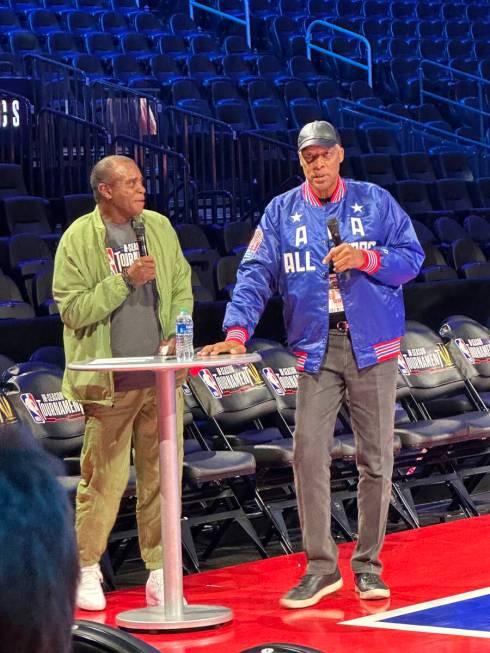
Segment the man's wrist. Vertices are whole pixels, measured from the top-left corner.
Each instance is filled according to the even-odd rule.
[[[231,341],[239,343],[244,345],[249,338],[247,330],[241,327],[234,327],[228,328],[225,340],[227,342]]]

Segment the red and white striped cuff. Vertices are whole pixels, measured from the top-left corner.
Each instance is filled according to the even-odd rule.
[[[227,330],[227,332],[225,340],[228,341],[232,340],[233,341],[239,342],[244,345],[248,341],[249,337],[248,331],[244,328],[240,327],[232,327]]]
[[[374,346],[374,350],[377,357],[378,362],[382,362],[389,359],[397,357],[400,351],[401,338],[396,338],[389,341],[381,342],[375,345]]]
[[[293,353],[296,357],[296,369],[299,373],[304,371],[304,366],[308,355],[306,352],[300,351],[294,351]]]
[[[376,250],[360,250],[364,258],[364,262],[359,269],[369,274],[373,274],[378,271],[381,265],[381,257],[380,253]]]

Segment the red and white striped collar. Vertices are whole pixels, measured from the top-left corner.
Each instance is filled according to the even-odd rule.
[[[305,200],[310,204],[314,206],[323,206],[323,204],[314,191],[312,187],[308,181],[305,181],[302,185],[302,193]],[[346,190],[345,181],[339,176],[337,180],[336,186],[330,200],[331,203],[336,203],[340,201],[344,197]]]

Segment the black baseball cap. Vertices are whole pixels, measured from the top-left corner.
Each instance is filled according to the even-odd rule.
[[[300,151],[306,147],[312,145],[319,145],[325,147],[330,147],[341,144],[340,137],[335,127],[330,123],[326,121],[313,121],[303,126],[298,135],[298,151]]]

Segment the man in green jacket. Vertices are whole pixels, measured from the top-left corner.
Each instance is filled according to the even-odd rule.
[[[168,219],[158,213],[144,209],[146,190],[141,172],[132,159],[121,156],[109,156],[98,162],[92,170],[90,181],[96,204],[94,211],[74,221],[61,238],[55,258],[53,292],[64,326],[64,345],[67,364],[97,358],[154,355],[163,346],[168,346],[170,354],[175,349],[175,322],[181,308],[192,312],[191,270],[182,253],[176,234]],[[113,373],[93,371],[83,372],[66,369],[63,384],[64,395],[83,404],[86,418],[85,436],[81,459],[81,480],[78,488],[76,506],[76,526],[81,572],[77,596],[77,607],[88,610],[102,610],[107,605],[101,584],[99,561],[106,547],[130,473],[130,458],[132,449],[137,481],[137,519],[141,555],[150,572],[146,588],[147,605],[161,605],[163,601],[163,582],[160,516],[157,423],[154,376],[152,372]],[[180,459],[182,463],[182,418],[183,398],[180,387],[177,392],[177,432]],[[136,225],[143,225],[148,253],[141,256],[135,232]]]

